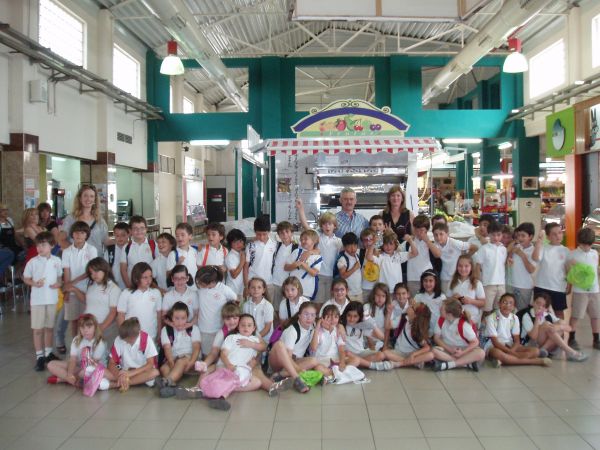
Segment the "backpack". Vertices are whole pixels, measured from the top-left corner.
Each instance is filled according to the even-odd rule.
[[[210,244],[206,244],[203,248],[204,252],[203,255],[203,259],[200,265],[201,267],[205,267],[207,262],[208,257],[210,248]],[[223,253],[224,259],[227,255],[227,250],[225,246],[221,245],[221,248]],[[199,251],[200,251],[198,247],[194,247]],[[176,259],[178,259],[177,256],[177,252],[176,255]]]
[[[533,323],[535,323],[535,318],[531,313],[531,307],[527,307],[518,311],[516,314],[520,322],[521,326],[522,326],[524,315],[528,315]],[[523,336],[525,337],[521,337],[521,344],[524,345],[528,343],[530,339],[531,338],[527,335]],[[545,315],[545,320],[551,323],[552,323],[552,319],[549,315]]]
[[[470,343],[466,338],[464,335],[464,325],[467,321],[464,317],[460,317],[458,323],[458,331],[461,338],[468,344]],[[473,330],[477,340],[478,332],[477,328],[475,324],[469,321],[469,323]],[[438,320],[438,325],[441,329],[445,321],[445,317],[440,317]]]
[[[275,266],[275,261],[277,256],[280,249],[283,244],[282,242],[277,242],[277,244],[276,249],[273,255],[273,260],[271,269],[271,273],[273,274]],[[292,245],[291,252],[292,252],[298,248],[300,246],[296,243],[292,243]]]
[[[323,261],[321,257],[319,257],[308,267],[312,268]],[[297,261],[299,260],[302,253],[302,249],[300,249],[296,258],[296,262]],[[315,292],[317,291],[318,287],[318,275],[314,278],[316,279]],[[308,272],[305,272],[301,277],[303,280],[308,274]],[[311,301],[315,299],[311,297]]]
[[[140,331],[140,340],[139,351],[145,353],[147,346],[149,337],[147,333],[143,331]],[[114,345],[111,349],[110,356],[118,367],[121,363],[121,358],[118,354]],[[157,363],[156,358],[153,358],[154,362],[154,367],[157,368]]]
[[[265,372],[267,372],[268,366],[269,354],[275,343],[279,341],[285,329],[280,323],[273,331],[263,358],[263,365],[262,367]],[[291,325],[296,330],[297,336],[295,342],[295,344],[299,342],[301,336],[300,323],[296,322]],[[290,313],[289,304],[288,300],[288,314]],[[307,351],[308,354],[308,348]]]
[[[175,331],[173,327],[169,325],[165,325],[166,330],[170,345],[172,346],[174,342],[175,335]],[[163,346],[165,343],[161,342],[160,351],[159,350],[158,361],[159,367],[166,362],[166,357]],[[193,328],[193,326],[186,328],[186,332],[190,338],[191,337]]]
[[[338,253],[333,269],[333,279],[340,278],[340,272],[337,263],[343,257],[346,263],[346,270],[350,269],[350,263],[349,258],[346,254],[345,251],[341,251],[343,252]],[[362,270],[362,266],[363,267],[364,256],[363,254],[363,259],[361,262],[360,257],[360,253],[359,255],[359,263]]]
[[[157,258],[156,257],[156,243],[157,242],[152,239],[148,239],[148,244],[151,250],[152,258],[153,259]],[[130,242],[126,245],[125,249],[126,259],[127,260],[132,244],[132,242]]]

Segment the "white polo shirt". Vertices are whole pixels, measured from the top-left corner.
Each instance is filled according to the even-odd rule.
[[[528,272],[522,258],[514,253],[512,256],[513,260],[512,273],[512,286],[521,289],[533,289],[534,285],[533,278],[533,274]],[[537,262],[534,261],[532,257],[535,248],[533,244],[526,248],[521,247],[519,243],[517,246],[521,248],[525,254],[528,260],[532,265],[537,266]]]
[[[469,248],[469,244],[450,237],[448,237],[447,243],[443,246],[437,243],[435,245],[441,249],[442,268],[440,278],[443,281],[450,281],[456,269],[457,262],[460,255],[467,252]]]
[[[249,264],[248,279],[255,277],[261,278],[268,284],[272,284],[272,275],[271,271],[273,263],[273,257],[277,246],[277,242],[269,238],[269,240],[265,243],[259,240],[255,240],[249,243],[246,248],[246,262]]]
[[[468,297],[474,299],[485,299],[485,292],[482,283],[477,279],[475,288],[473,288],[469,279],[463,281],[459,281],[457,285],[453,288],[449,288],[447,294],[449,298],[455,295]],[[466,311],[469,315],[472,322],[479,324],[481,320],[481,309],[476,306],[471,304],[463,305],[463,311]]]
[[[92,259],[97,257],[97,249],[86,242],[80,250],[73,245],[70,245],[67,249],[63,250],[62,257],[62,265],[63,269],[69,269],[71,281],[76,278],[85,273],[88,262]],[[87,286],[87,279],[83,279],[74,285],[80,290],[85,291]]]
[[[303,296],[300,296],[297,302],[292,302],[285,298],[280,302],[279,309],[279,318],[281,322],[288,319],[295,315],[299,310],[301,304],[310,301],[310,300]],[[288,314],[288,303],[291,315]]]
[[[344,300],[343,304],[341,305],[336,302],[334,298],[331,298],[323,304],[321,308],[319,313],[319,317],[322,316],[322,313],[326,306],[332,305],[336,306],[339,312],[340,316],[341,316],[348,305],[349,305],[350,301],[346,297]]]
[[[471,342],[478,338],[477,337],[471,325],[468,321],[463,321],[463,330],[464,340],[461,336],[458,330],[458,325],[461,319],[457,318],[451,322],[447,319],[445,320],[441,329],[438,322],[436,322],[434,334],[440,336],[443,342],[450,346],[461,348],[465,348],[469,345],[465,340]]]
[[[121,290],[126,288],[125,283],[124,283],[120,269],[120,264],[122,259],[125,252],[125,248],[127,244],[121,247],[115,244],[114,254],[114,258],[112,266],[112,271],[115,281],[118,285]],[[107,257],[105,259],[109,260]]]
[[[161,254],[158,251],[155,258],[150,264],[152,269],[153,275],[159,288],[165,290],[167,289],[167,269],[168,257]],[[175,252],[170,252],[171,254]]]
[[[343,248],[341,239],[333,234],[332,236],[328,236],[320,231],[319,233],[319,242],[318,247],[323,260],[319,274],[328,277],[332,277],[338,254]]]
[[[420,281],[421,274],[426,270],[432,269],[431,259],[430,258],[429,247],[426,241],[415,238],[413,241],[418,251],[418,255],[408,260],[407,265],[407,281]]]
[[[41,287],[31,287],[30,300],[31,306],[51,305],[58,303],[58,290],[49,287],[61,279],[63,273],[61,260],[57,257],[52,255],[45,257],[38,255],[28,261],[24,270],[24,277],[30,278],[35,282],[44,279],[44,285]]]
[[[197,291],[186,287],[185,291],[181,293],[174,288],[169,289],[165,294],[162,300],[162,311],[168,312],[176,302],[183,302],[188,308],[188,320],[192,319],[195,311],[199,309]]]
[[[237,295],[227,286],[220,282],[213,288],[199,288],[197,292],[198,296],[199,315],[198,326],[202,333],[216,333],[222,325],[221,310],[223,306],[229,301],[233,301],[237,300]]]
[[[237,295],[242,295],[244,286],[243,281],[243,269],[239,272],[236,278],[234,278],[229,271],[237,269],[240,263],[240,253],[234,250],[232,250],[226,255],[224,263],[227,270],[226,285],[232,289]]]
[[[187,250],[182,249],[178,247],[176,252],[172,251],[168,256],[166,266],[166,271],[171,271],[178,263],[178,259],[183,258],[185,259],[182,263],[187,269],[193,280],[194,279],[199,266],[201,260],[199,259],[198,252],[194,247],[190,245]]]
[[[131,276],[131,272],[134,265],[140,262],[147,262],[150,266],[158,251],[156,244],[155,249],[156,254],[153,254],[152,249],[147,238],[140,244],[132,240],[129,244],[129,253],[126,252],[126,247],[121,254],[121,263],[127,264],[128,271],[128,275]]]
[[[250,300],[243,303],[243,313],[252,315],[254,317],[256,324],[256,333],[261,332],[267,323],[271,322],[271,327],[268,333],[262,338],[268,342],[273,331],[274,309],[271,303],[264,298],[257,304]]]
[[[379,266],[380,270],[379,282],[386,284],[392,293],[396,284],[403,282],[402,271],[402,263],[403,263],[409,260],[409,252],[397,251],[391,255],[382,252],[379,256],[375,256],[373,260]]]
[[[132,369],[141,367],[147,364],[147,359],[156,357],[158,353],[152,337],[148,336],[146,347],[143,353],[140,348],[141,332],[132,346],[118,336],[116,338],[113,345],[113,349],[120,358],[120,364],[124,370]],[[112,351],[109,357],[113,358]]]
[[[292,242],[288,245],[282,244],[284,243],[276,243],[276,249],[278,245],[280,249],[275,251],[274,261],[272,275],[272,284],[276,286],[282,286],[285,279],[289,276],[289,272],[285,271],[284,267],[288,258],[293,250],[293,248],[298,246]]]
[[[288,326],[283,332],[280,339],[287,349],[291,350],[293,355],[297,358],[303,358],[310,344],[314,328],[306,329],[299,324],[300,337],[297,343],[298,334],[294,326]]]
[[[161,309],[161,295],[158,289],[150,288],[145,291],[136,290],[133,292],[129,289],[123,290],[118,300],[117,311],[125,314],[125,320],[133,317],[137,317],[140,323],[141,329],[147,333],[153,340],[157,335],[157,314]]]
[[[521,337],[525,338],[529,332],[533,329],[534,325],[534,321],[536,316],[534,308],[530,308],[528,313],[523,314],[522,318],[521,331]],[[546,311],[543,318],[544,320],[552,323],[556,323],[560,320],[557,316],[549,311]]]
[[[371,321],[363,322],[360,328],[349,325],[346,325],[346,335],[345,344],[346,350],[358,355],[366,350],[365,343],[365,338],[371,337],[375,328],[375,323]],[[370,323],[370,327],[366,325]]]
[[[85,313],[94,315],[99,323],[104,322],[110,313],[110,308],[116,308],[121,294],[121,289],[112,280],[108,280],[106,287],[96,283],[95,282],[88,286],[86,294]]]
[[[338,269],[350,270],[355,264],[359,263],[359,268],[351,275],[345,279],[348,284],[348,291],[350,295],[358,295],[362,294],[362,267],[360,267],[360,261],[357,255],[352,255],[346,252],[337,259],[337,265]]]
[[[496,244],[488,243],[479,248],[479,250],[473,255],[473,261],[481,266],[481,281],[483,286],[498,285],[505,285],[505,272],[507,252],[505,247],[500,243]]]
[[[398,352],[405,354],[410,354],[420,349],[420,343],[414,341],[411,334],[411,323],[407,320],[402,331],[401,332],[396,341],[394,349]]]
[[[250,361],[255,358],[258,353],[255,349],[251,348],[241,347],[238,342],[241,340],[249,340],[256,343],[260,343],[260,339],[257,335],[248,336],[244,336],[240,334],[231,334],[226,337],[221,347],[222,350],[229,351],[227,356],[230,363],[235,366],[247,366]],[[219,367],[224,365],[220,358],[217,364]]]
[[[536,275],[535,286],[545,289],[558,292],[566,292],[567,285],[566,276],[566,265],[569,259],[570,254],[570,250],[566,247],[562,245],[553,245],[547,244],[543,246],[541,258]]]
[[[311,300],[315,299],[318,291],[317,278],[310,275],[307,271],[302,268],[297,268],[290,272],[290,276],[294,276],[299,279],[303,289],[303,294]],[[311,255],[306,259],[306,264],[319,272],[322,264],[322,259],[320,255]],[[298,248],[291,253],[287,261],[288,264],[296,262],[305,250],[301,248]]]
[[[191,334],[188,334],[187,329],[179,330],[173,328],[173,343],[170,342],[166,326],[163,327],[161,333],[161,344],[162,346],[170,344],[174,359],[180,356],[192,355],[193,350],[192,346],[194,342],[200,343],[201,338],[199,328],[195,325],[192,326]]]
[[[519,319],[514,313],[510,313],[508,317],[504,316],[499,310],[495,310],[493,313],[487,316],[486,321],[485,336],[490,337],[496,337],[502,344],[509,345],[514,345],[513,335],[520,335],[520,330]]]
[[[318,343],[315,355],[316,358],[331,358],[335,361],[339,361],[339,351],[338,347],[346,344],[342,336],[338,334],[337,326],[330,331],[320,327],[316,332],[318,333]]]
[[[432,335],[434,331],[439,318],[441,314],[441,307],[446,297],[442,292],[439,297],[435,297],[434,294],[419,293],[414,296],[415,302],[420,303],[427,305],[430,310],[431,314],[430,325],[430,332]]]
[[[78,345],[76,341],[78,338],[74,338],[71,344],[70,351],[70,357],[76,357],[78,366],[81,362],[81,354],[83,349],[87,347],[91,350],[93,347],[93,352],[91,352],[91,358],[95,361],[106,365],[107,350],[106,341],[102,340],[94,347],[95,342],[82,338]]]
[[[223,266],[225,263],[225,258],[228,252],[226,248],[222,244],[218,247],[214,247],[208,244],[205,245],[198,248],[198,264],[201,266],[213,265],[214,266]],[[208,252],[208,255],[205,254]],[[206,258],[206,262],[204,262]]]

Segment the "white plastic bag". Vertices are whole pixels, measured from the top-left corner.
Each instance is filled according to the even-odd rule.
[[[353,383],[357,384],[361,383],[365,383],[369,381],[366,376],[362,371],[357,368],[353,366],[347,366],[342,373],[337,365],[333,367],[334,379],[335,379],[334,384],[342,384]]]

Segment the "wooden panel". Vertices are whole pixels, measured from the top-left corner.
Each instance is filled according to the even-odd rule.
[[[566,237],[566,245],[573,250],[576,246],[576,235],[582,224],[582,177],[582,164],[584,156],[578,155],[567,155],[565,158],[565,171],[567,178],[567,182],[565,185],[565,215]]]

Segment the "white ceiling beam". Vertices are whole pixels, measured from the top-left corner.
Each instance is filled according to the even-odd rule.
[[[353,41],[365,31],[371,24],[371,22],[368,22],[357,31],[348,39],[343,43],[336,49],[336,52],[341,52],[341,50]]]
[[[316,83],[321,85],[326,88],[330,87],[325,83],[307,72],[299,67],[300,66],[296,66],[296,71],[300,72],[301,73],[311,80],[316,82]]]
[[[331,52],[331,48],[322,40],[310,30],[302,24],[299,22],[295,22],[297,26],[305,32],[314,40],[320,44],[326,49]]]
[[[372,81],[364,81],[366,82],[349,83],[349,84],[332,87],[325,88],[312,90],[308,91],[298,92],[295,95],[296,97],[309,95],[336,90],[340,90],[342,89],[361,86],[372,83]]]
[[[445,31],[438,33],[433,36],[430,37],[403,49],[403,52],[408,52],[413,49],[430,42],[434,41],[443,36],[447,34],[452,33],[456,31],[459,31],[461,27],[457,26]]]

